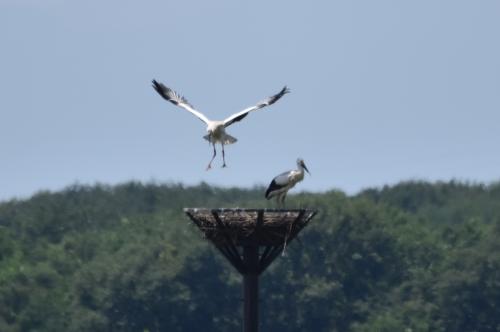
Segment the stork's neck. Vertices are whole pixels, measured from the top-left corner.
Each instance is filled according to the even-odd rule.
[[[301,163],[297,163],[298,171],[302,174],[304,174],[304,168]]]

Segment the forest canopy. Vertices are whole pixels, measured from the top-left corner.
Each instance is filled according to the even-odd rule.
[[[75,185],[58,192],[41,192],[28,199],[0,202],[0,331],[197,331],[201,325],[204,331],[240,331],[241,317],[241,277],[207,241],[183,213],[183,207],[273,207],[263,196],[263,188],[242,189],[213,187],[206,184],[187,187],[180,184],[148,184],[131,182],[115,186],[97,185]],[[482,185],[454,181],[434,183],[413,181],[374,189],[367,189],[351,197],[337,190],[320,193],[299,193],[288,197],[287,207],[317,209],[319,213],[288,248],[261,277],[261,325],[263,331],[500,331],[500,242],[500,184]]]

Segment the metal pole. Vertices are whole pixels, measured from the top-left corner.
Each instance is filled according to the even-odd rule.
[[[244,284],[244,332],[258,332],[258,279],[259,253],[258,246],[244,246],[243,251],[243,258],[246,269],[245,273],[243,274]]]

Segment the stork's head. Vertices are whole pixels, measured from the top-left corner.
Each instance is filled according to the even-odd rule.
[[[300,158],[298,158],[297,161],[297,166],[300,168],[298,169],[302,168],[310,174],[310,173],[306,165],[305,164],[304,160]]]

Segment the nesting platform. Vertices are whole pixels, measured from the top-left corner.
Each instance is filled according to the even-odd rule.
[[[245,273],[247,269],[243,264],[243,247],[251,246],[263,247],[259,250],[260,265],[258,273],[262,273],[287,245],[309,222],[318,211],[306,209],[220,209],[194,208],[187,208],[183,210],[203,233],[205,238],[211,241],[233,265],[241,273]]]
[[[244,304],[243,313],[244,319],[243,332],[257,332],[259,328],[258,295],[259,276],[278,256],[286,247],[310,221],[318,211],[305,209],[218,209],[196,208],[186,208],[183,210],[203,233],[243,276]]]

